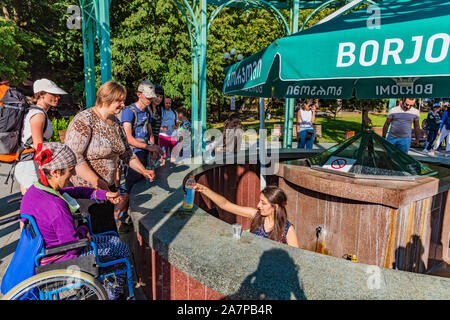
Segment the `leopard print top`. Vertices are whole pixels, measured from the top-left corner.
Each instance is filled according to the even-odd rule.
[[[104,121],[91,108],[77,114],[70,123],[65,136],[65,144],[73,150],[77,157],[77,165],[87,162],[91,169],[111,186],[114,185],[116,172],[119,158],[124,162],[128,164],[135,156],[127,141],[126,136],[118,120],[114,117],[114,124],[109,124]],[[92,187],[92,185],[81,177],[75,175],[70,179],[74,186],[79,186]]]

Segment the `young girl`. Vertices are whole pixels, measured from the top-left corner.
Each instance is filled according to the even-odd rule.
[[[171,159],[172,162],[179,163],[183,162],[186,159],[191,159],[191,131],[192,131],[190,123],[187,118],[187,110],[183,107],[179,107],[176,112],[177,112],[177,116],[179,120],[179,123],[176,130],[177,134],[177,143],[175,147],[172,152]]]
[[[256,208],[240,206],[229,201],[225,198],[203,185],[197,183],[194,189],[208,197],[218,206],[222,209],[228,212],[248,218],[252,219],[250,230],[254,234],[295,247],[299,248],[298,240],[293,226],[287,218],[286,205],[287,198],[283,190],[275,186],[268,186],[261,191],[260,196],[260,200]]]
[[[159,143],[160,147],[165,149],[165,153],[162,158],[165,159],[168,153],[171,154],[172,150],[177,143],[176,132],[176,122],[178,121],[177,116],[175,112],[172,108],[172,99],[166,96],[164,99],[164,107],[162,110],[162,117],[160,130],[159,137]]]

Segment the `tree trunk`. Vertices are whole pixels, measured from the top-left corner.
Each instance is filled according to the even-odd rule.
[[[6,7],[2,7],[2,14],[5,19],[10,20],[11,20],[10,15]]]
[[[334,118],[335,120],[337,116],[337,115],[342,109],[342,99],[337,99],[336,102],[337,103],[336,112]]]
[[[221,118],[221,113],[222,107],[223,107],[225,103],[225,99],[224,98],[220,98],[219,100],[218,98],[217,109],[218,109],[217,112],[217,122],[220,122]]]
[[[363,132],[366,128],[368,128],[371,123],[371,121],[369,117],[369,110],[363,107],[362,110],[362,128]]]

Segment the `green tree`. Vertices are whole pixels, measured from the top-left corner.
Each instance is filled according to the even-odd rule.
[[[162,85],[168,95],[181,97],[184,106],[190,106],[191,98],[191,45],[186,22],[174,2],[161,0],[151,2],[144,0],[132,0],[125,5],[120,2],[113,3],[111,10],[111,22],[114,16],[116,23],[111,23],[112,63],[113,77],[125,84],[130,92],[134,92],[139,81],[146,78]],[[282,31],[273,17],[263,10],[245,10],[234,8],[224,8],[211,25],[207,40],[207,78],[208,114],[216,114],[218,119],[223,111],[224,105],[228,103],[229,97],[223,96],[222,91],[224,76],[224,69],[227,63],[223,57],[224,53],[235,47],[239,53],[248,56],[267,46],[274,40],[282,36]],[[208,9],[209,16],[215,7],[210,5]],[[133,94],[129,94],[130,101],[135,98]],[[287,16],[287,10],[283,15]]]
[[[32,80],[45,77],[54,81],[74,97],[73,102],[83,101],[82,96],[84,89],[82,36],[80,30],[69,30],[66,23],[69,16],[66,9],[71,5],[78,5],[78,0],[50,0],[46,1],[34,0],[25,1],[17,0],[3,0],[0,13],[3,21],[8,21],[8,26],[14,25],[18,35],[22,35],[18,41],[22,45],[24,60],[28,63],[16,65],[23,68],[25,73],[19,73],[21,78],[28,77]],[[2,36],[6,33],[2,32]]]
[[[39,39],[28,33],[21,28],[17,26],[15,22],[4,18],[0,18],[0,34],[2,35],[0,38],[0,80],[9,80],[11,84],[15,86],[23,84],[29,74],[29,64],[27,61],[30,56],[33,49],[37,46],[44,44]]]

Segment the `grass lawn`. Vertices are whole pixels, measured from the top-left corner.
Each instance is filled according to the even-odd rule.
[[[355,133],[361,132],[361,127],[362,117],[361,113],[342,113],[335,118],[322,116],[316,117],[315,124],[322,124],[322,138],[319,139],[319,142],[342,142],[345,138],[347,131],[355,131]],[[369,117],[371,120],[373,126],[382,127],[385,123],[387,114],[375,114],[369,113]],[[268,129],[273,129],[275,124],[283,124],[283,117],[276,117],[265,121],[266,127]],[[259,120],[246,121],[242,119],[242,122],[246,129],[255,129],[258,133],[259,125]],[[212,128],[223,129],[223,123],[216,123],[211,125]],[[421,124],[423,119],[427,118],[427,112],[421,112],[420,123]],[[293,121],[297,121],[295,117]],[[279,140],[282,141],[282,136]],[[295,141],[296,138],[292,139]]]

